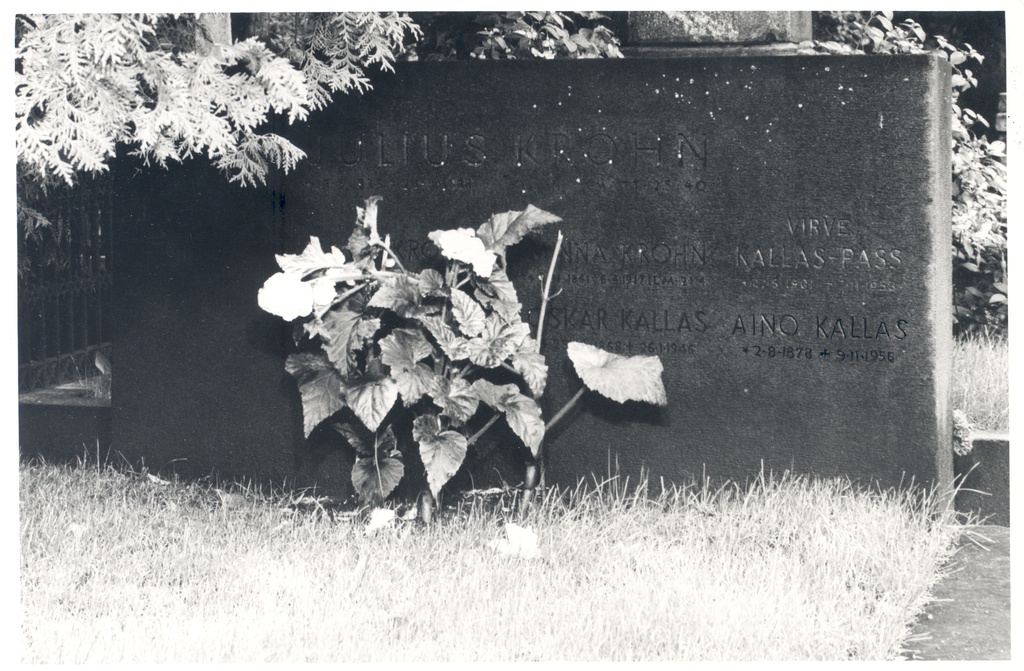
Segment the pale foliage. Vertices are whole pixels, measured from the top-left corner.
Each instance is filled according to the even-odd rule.
[[[314,16],[312,33],[296,37],[301,59],[289,60],[295,51],[279,55],[255,37],[232,44],[213,44],[202,50],[181,50],[156,38],[161,21],[180,21],[179,17],[154,14],[61,14],[20,16],[16,48],[15,103],[17,157],[22,171],[42,177],[57,176],[72,185],[77,172],[103,172],[121,143],[149,166],[204,155],[232,181],[252,185],[264,182],[270,163],[288,172],[305,154],[282,136],[259,130],[271,112],[287,116],[289,123],[306,118],[310,110],[325,107],[334,92],[364,91],[370,86],[362,68],[374,64],[389,69],[407,31],[419,34],[410,18],[393,13],[346,13]]]

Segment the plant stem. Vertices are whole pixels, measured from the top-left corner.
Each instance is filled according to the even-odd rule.
[[[486,431],[490,429],[493,425],[501,416],[501,414],[496,412],[480,430],[467,439],[467,448],[475,443]]]
[[[374,454],[374,465],[377,478],[378,486],[378,492],[380,496],[382,503],[384,498],[383,487],[380,471],[378,457],[378,453],[375,447]]]
[[[557,234],[556,242],[542,292],[542,301],[538,321],[536,340],[538,354],[541,350],[547,306],[551,298],[551,285],[564,237],[560,229]],[[537,452],[533,461],[540,473],[539,480],[540,487],[544,487],[544,442],[543,437],[537,447]],[[579,393],[563,407],[559,412],[545,427],[545,432],[559,420],[578,399],[582,393],[582,387]],[[527,486],[522,501],[523,510],[528,507],[532,498],[533,487]],[[531,478],[524,478],[524,483]],[[526,469],[529,473],[530,466]]]
[[[545,488],[545,478],[546,472],[544,454],[545,441],[548,431],[570,411],[582,396],[587,387],[581,387],[577,392],[552,418],[545,426],[545,439],[540,440],[534,462],[539,470],[539,487]],[[528,496],[523,499],[523,509],[529,506],[532,497]]]
[[[545,433],[552,429],[557,422],[576,404],[583,394],[586,388],[585,386],[581,386],[578,392],[559,410],[545,426]]]
[[[378,484],[378,490],[382,503],[384,498],[383,485],[381,477],[378,458],[379,450],[379,437],[375,433],[374,438],[374,466]]]
[[[372,278],[377,280],[398,277],[409,274],[407,273],[393,271],[373,270],[367,269],[364,276]]]
[[[332,306],[339,304],[345,301],[346,299],[362,290],[366,287],[366,283],[361,283],[337,297],[332,301]]]
[[[550,291],[552,280],[563,240],[562,232],[559,230],[557,236],[555,247],[549,267],[544,286],[542,296],[542,301],[539,315],[536,338],[539,352],[541,347],[547,305],[550,299]]]
[[[408,274],[408,272],[397,255],[387,246],[381,243],[381,248],[389,255],[393,258],[399,268],[404,274]]]

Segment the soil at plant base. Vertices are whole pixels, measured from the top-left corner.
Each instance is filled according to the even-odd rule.
[[[906,647],[905,659],[917,660],[1010,660],[1011,631],[1010,624],[1010,527],[983,525],[968,528],[951,563],[951,572],[934,588],[934,599],[918,622]]]

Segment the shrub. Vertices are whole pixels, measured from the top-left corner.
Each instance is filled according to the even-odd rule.
[[[958,104],[960,93],[978,85],[970,64],[982,64],[984,57],[969,44],[955,45],[939,35],[929,40],[921,26],[911,19],[894,24],[892,12],[823,12],[819,16],[817,48],[834,53],[849,53],[855,49],[866,53],[889,54],[934,52],[947,59],[952,67],[953,120],[952,203],[954,282],[953,318],[955,331],[960,333],[978,331],[1004,332],[1008,327],[1007,292],[1007,196],[1006,147],[1003,141],[990,141],[981,133],[974,133],[975,128],[990,125],[981,115]]]
[[[423,29],[425,37],[415,45],[415,58],[426,60],[444,60],[466,58],[492,59],[573,58],[621,57],[618,39],[606,25],[608,17],[597,12],[493,12],[487,13],[444,12],[415,14],[414,18]]]

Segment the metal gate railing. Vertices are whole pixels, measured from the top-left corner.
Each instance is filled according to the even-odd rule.
[[[19,393],[35,391],[73,382],[79,382],[100,374],[95,363],[97,352],[109,362],[112,358],[109,314],[112,276],[111,192],[98,183],[87,183],[42,202],[38,208],[53,224],[26,238],[20,230],[18,298]]]

